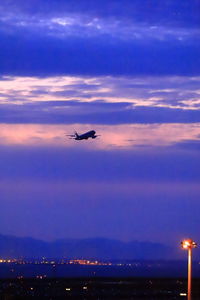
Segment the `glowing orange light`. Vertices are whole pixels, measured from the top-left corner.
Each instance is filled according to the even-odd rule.
[[[182,248],[185,249],[189,249],[196,248],[197,247],[197,243],[196,243],[192,240],[190,239],[186,239],[188,240],[183,240],[181,243]]]

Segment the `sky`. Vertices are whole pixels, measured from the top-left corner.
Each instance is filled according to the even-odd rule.
[[[57,239],[102,237],[127,241],[149,241],[170,244],[179,243],[182,238],[193,237],[198,243],[200,228],[199,218],[200,204],[200,66],[200,0],[163,1],[119,0],[76,1],[52,0],[5,0],[0,2],[0,192],[1,196],[0,233],[22,237],[28,236],[48,241]],[[68,139],[65,134],[73,134],[75,129],[79,134],[93,129],[100,135],[96,140],[78,141]]]

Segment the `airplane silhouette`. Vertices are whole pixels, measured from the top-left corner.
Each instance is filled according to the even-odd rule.
[[[96,132],[94,130],[90,130],[92,131],[89,131],[85,133],[79,135],[75,130],[75,133],[72,135],[65,135],[68,136],[72,139],[79,140],[86,140],[90,138],[94,139],[100,135],[96,135]]]

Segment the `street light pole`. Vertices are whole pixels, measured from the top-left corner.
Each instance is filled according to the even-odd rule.
[[[192,289],[192,249],[197,247],[197,245],[193,240],[189,239],[181,242],[181,245],[183,249],[188,250],[188,287],[187,296],[187,300],[191,300],[192,292],[191,293]]]
[[[191,300],[191,289],[192,273],[192,248],[188,248],[188,300]]]

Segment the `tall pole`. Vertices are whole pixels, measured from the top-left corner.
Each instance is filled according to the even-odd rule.
[[[197,247],[197,243],[195,242],[191,239],[186,239],[188,240],[183,240],[181,243],[182,248],[186,250],[188,250],[188,287],[187,296],[187,300],[191,300],[192,294],[191,290],[192,288],[192,249]]]
[[[191,288],[192,280],[192,249],[190,246],[188,249],[188,291],[187,295],[188,293],[188,298],[186,299],[191,300],[191,290],[192,286]]]

